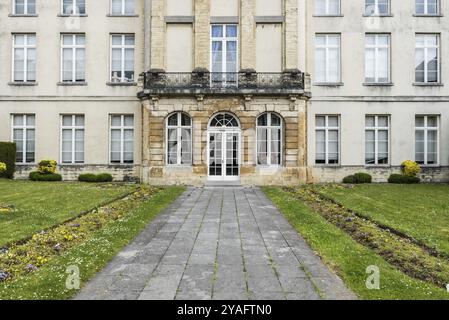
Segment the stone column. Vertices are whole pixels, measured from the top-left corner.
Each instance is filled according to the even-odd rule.
[[[298,0],[285,0],[285,28],[284,26],[285,34],[285,69],[293,69],[298,68]]]
[[[148,183],[149,179],[150,153],[150,140],[149,142],[150,134],[150,101],[147,99],[141,101],[142,105],[142,158],[141,181],[144,183]]]
[[[165,13],[165,0],[152,0],[151,17],[151,63],[151,69],[165,69],[164,56],[165,58],[165,23],[164,19]]]
[[[297,103],[298,115],[298,164],[299,170],[298,175],[300,182],[307,182],[308,178],[307,177],[307,99],[300,99],[295,103]]]
[[[203,68],[210,69],[210,0],[194,0],[194,13],[195,17],[194,30],[194,69]]]
[[[241,62],[240,69],[256,69],[256,35],[255,31],[256,27],[255,21],[256,7],[256,0],[241,0],[241,20],[240,37],[241,41],[240,42]]]

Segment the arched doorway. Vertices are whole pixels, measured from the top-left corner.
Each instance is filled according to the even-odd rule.
[[[223,112],[214,115],[209,122],[207,134],[208,142],[208,178],[212,181],[235,181],[240,179],[240,160],[241,133],[240,124],[237,118],[231,114]]]

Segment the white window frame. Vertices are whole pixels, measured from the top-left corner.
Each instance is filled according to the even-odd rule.
[[[437,0],[437,8],[436,13],[430,13],[428,12],[429,6],[428,0],[423,0],[424,2],[424,12],[422,13],[418,13],[417,10],[418,7],[417,2],[419,0],[415,0],[415,15],[419,15],[419,16],[423,15],[428,16],[439,16],[441,13],[441,0]]]
[[[387,0],[388,9],[387,13],[380,13],[379,10],[379,1],[381,0],[374,0],[375,2],[374,4],[375,10],[373,14],[369,14],[367,11],[368,7],[367,2],[367,0],[365,0],[365,6],[364,4],[365,10],[364,15],[369,16],[387,16],[391,15],[391,0]]]
[[[322,33],[316,33],[315,38],[315,60],[317,55],[317,49],[325,49],[325,65],[326,79],[323,81],[316,81],[315,83],[319,84],[323,84],[341,83],[342,71],[341,47],[341,34],[337,33],[324,34]],[[329,53],[330,49],[334,49],[338,49],[338,72],[339,72],[337,81],[330,81],[330,55]],[[329,45],[329,37],[335,37],[336,35],[338,38],[338,45]],[[325,37],[325,45],[316,45],[316,39],[316,38],[320,37]]]
[[[63,165],[81,165],[85,163],[85,146],[86,142],[85,135],[86,131],[85,126],[85,115],[81,114],[61,114],[60,117],[60,163]],[[63,162],[63,130],[71,130],[72,135],[71,140],[72,144],[71,157],[71,162]],[[83,146],[84,144],[83,153],[83,162],[76,162],[76,142],[76,130],[83,130]],[[72,120],[72,124],[69,126],[64,126],[63,119],[66,116],[71,116]],[[76,126],[76,117],[81,115],[84,119],[84,126]]]
[[[109,117],[109,128],[110,126],[109,135],[109,163],[114,165],[118,164],[127,165],[131,165],[135,163],[135,154],[134,150],[135,142],[135,125],[134,127],[135,119],[134,114],[111,114]],[[124,153],[125,131],[127,130],[132,130],[133,134],[133,158],[132,162],[124,162]],[[112,130],[120,130],[121,135],[120,140],[120,162],[112,162]],[[112,122],[113,117],[121,117],[121,122],[120,126],[114,126]],[[125,117],[133,117],[133,126],[125,126]]]
[[[437,82],[429,82],[428,75],[429,77],[428,70],[428,64],[424,63],[424,81],[420,82],[416,81],[416,64],[415,67],[415,83],[420,83],[426,84],[431,83],[441,83],[441,48],[440,50],[441,44],[441,37],[439,33],[416,33],[415,36],[415,58],[417,49],[424,49],[424,62],[429,61],[428,60],[428,49],[437,49]],[[428,45],[428,36],[436,37],[437,41],[437,45]],[[418,36],[424,36],[424,42],[425,42],[424,46],[418,46],[416,42]]]
[[[340,131],[341,123],[341,116],[334,114],[316,114],[315,117],[315,166],[339,166],[341,162],[341,129]],[[337,131],[338,137],[338,156],[337,163],[329,163],[329,131]],[[316,148],[317,132],[320,131],[325,131],[325,163],[317,163],[317,156],[316,158],[317,152]],[[325,127],[320,127],[316,125],[316,117],[325,117]],[[338,123],[338,127],[333,127],[329,126],[329,117],[337,117]]]
[[[192,166],[193,162],[193,120],[191,116],[185,113],[179,111],[170,114],[166,119],[165,140],[166,145],[165,148],[165,157],[166,165],[172,167],[188,167]],[[190,134],[191,138],[190,145],[191,155],[188,163],[182,163],[182,129],[186,129],[190,130]],[[177,163],[173,164],[169,163],[169,131],[170,129],[174,130],[175,128],[177,131]],[[190,118],[190,126],[182,126],[182,115],[184,114]],[[177,126],[169,125],[168,121],[175,113],[177,116]]]
[[[21,152],[23,161],[19,162],[16,161],[16,164],[32,164],[36,163],[36,135],[34,141],[35,144],[34,157],[33,161],[29,162],[28,163],[26,155],[27,153],[27,131],[32,130],[36,133],[36,123],[33,125],[28,125],[28,121],[27,121],[29,116],[33,116],[36,122],[36,114],[11,114],[11,142],[14,142],[14,130],[22,130],[22,149],[20,152],[18,149],[16,153]],[[23,125],[19,126],[14,125],[14,117],[23,117]]]
[[[365,115],[365,133],[369,131],[374,131],[374,135],[375,153],[374,152],[375,163],[371,164],[367,164],[366,154],[367,156],[366,147],[366,135],[365,138],[365,166],[388,166],[390,163],[391,154],[390,151],[390,115]],[[379,131],[387,131],[388,137],[387,146],[387,150],[388,156],[387,163],[383,163],[379,164]],[[388,127],[379,127],[379,117],[386,117],[388,122]],[[373,127],[368,126],[366,121],[368,117],[373,117],[375,122]]]
[[[78,5],[77,4],[79,0],[71,0],[72,2],[72,8],[71,12],[73,13],[65,13],[64,10],[64,0],[60,0],[61,8],[61,15],[67,16],[65,15],[74,16],[83,16],[87,14],[87,0],[85,0],[84,7],[84,13],[81,13],[77,12]]]
[[[12,0],[13,14],[14,15],[22,15],[26,16],[31,15],[36,15],[37,13],[37,1],[39,0],[35,0],[35,12],[33,13],[29,13],[28,11],[29,9],[28,4],[29,0],[24,0],[24,13],[22,14],[18,14],[16,10],[16,4],[17,0]]]
[[[12,73],[11,78],[13,82],[28,83],[36,83],[37,79],[37,44],[29,45],[28,42],[28,36],[34,36],[37,42],[37,37],[35,33],[15,33],[11,36],[13,37],[12,56]],[[24,69],[23,71],[24,75],[23,82],[15,79],[15,49],[24,49]],[[35,74],[35,80],[28,80],[28,50],[35,49],[36,51],[36,58],[35,63],[36,67]],[[16,36],[25,36],[25,45],[16,45]]]
[[[76,45],[76,36],[83,36],[86,42],[86,36],[80,33],[81,34],[61,34],[61,53],[60,74],[60,78],[62,83],[82,83],[86,81],[86,43],[82,45]],[[63,79],[63,67],[64,59],[63,61],[64,53],[64,49],[72,49],[72,79],[69,81]],[[76,71],[77,67],[76,60],[76,54],[77,50],[82,50],[80,49],[84,50],[85,55],[84,56],[84,78],[81,82],[76,80]],[[69,37],[67,36],[72,36],[72,44],[68,45],[64,45],[64,37]]]
[[[133,13],[126,13],[126,2],[130,0],[120,0],[121,2],[121,12],[119,13],[114,13],[113,10],[113,0],[110,0],[110,15],[115,16],[126,16],[135,15],[136,7],[136,2],[135,0],[131,0],[134,4],[133,9]]]
[[[136,61],[135,56],[136,58],[135,39],[135,34],[116,34],[112,33],[110,36],[110,63],[109,78],[111,83],[131,83],[135,82],[136,70],[135,65]],[[133,49],[133,65],[134,79],[131,81],[126,81],[125,72],[125,53],[126,49]],[[114,81],[114,78],[112,74],[113,56],[113,49],[121,49],[121,75],[120,79],[116,78],[120,81]],[[125,42],[126,42],[125,37],[133,35],[134,41],[134,45],[126,45]],[[117,36],[121,36],[121,45],[113,45],[113,37]]]
[[[435,166],[439,166],[440,162],[440,115],[436,114],[432,115],[430,114],[425,115],[416,115],[415,118],[415,161],[417,161],[416,156],[416,131],[424,131],[424,163],[420,165],[430,167]],[[437,153],[436,160],[436,164],[428,164],[428,131],[436,131],[437,141],[437,147],[436,151]],[[437,127],[431,127],[427,126],[429,117],[436,117]],[[424,116],[424,127],[416,127],[416,118]]]
[[[371,84],[378,84],[391,83],[391,34],[381,33],[377,34],[371,33],[365,34],[365,82]],[[374,60],[375,65],[374,69],[375,73],[375,78],[374,82],[367,81],[366,67],[367,49],[375,49],[375,62]],[[380,49],[387,49],[387,71],[388,77],[386,82],[379,81],[379,76],[380,54],[379,56]],[[388,39],[388,45],[379,45],[379,36],[386,36]],[[375,45],[368,45],[367,41],[370,36],[375,36]]]
[[[284,138],[283,123],[283,118],[279,115],[273,112],[267,112],[258,116],[256,120],[256,162],[257,166],[264,167],[281,167],[283,163],[283,155],[284,147],[283,142]],[[279,164],[271,164],[271,151],[272,141],[271,137],[272,129],[276,129],[280,130],[280,160]],[[267,164],[259,164],[259,151],[258,136],[259,129],[263,129],[267,130]],[[271,119],[272,115],[277,116],[280,120],[280,126],[273,126]],[[265,116],[263,115],[267,115],[267,125],[263,126],[259,125],[258,121],[260,117]]]
[[[323,13],[318,13],[317,10],[317,4],[315,0],[315,16],[340,16],[341,14],[341,0],[338,0],[338,11],[335,13],[330,13],[330,0],[324,0],[325,2],[325,12]]]
[[[222,42],[222,69],[221,73],[223,73],[223,79],[222,83],[226,86],[227,78],[226,73],[237,73],[239,69],[239,25],[237,24],[227,23],[229,24],[211,24],[210,29],[211,34],[210,47],[210,69],[213,74],[213,42]],[[227,54],[227,43],[236,41],[236,71],[231,71],[227,70],[226,56]],[[222,37],[212,37],[212,28],[217,26],[222,27],[223,35]],[[228,26],[232,26],[236,27],[237,34],[236,37],[227,37],[226,32]],[[235,76],[236,85],[238,82],[238,76]],[[210,81],[213,81],[212,76]]]

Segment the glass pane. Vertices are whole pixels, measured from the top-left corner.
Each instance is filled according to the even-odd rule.
[[[121,116],[111,116],[111,125],[114,126],[119,126],[117,127],[121,126]]]
[[[16,126],[23,126],[24,124],[24,119],[23,115],[14,115],[13,118],[13,125]]]
[[[223,26],[219,25],[213,25],[212,28],[212,37],[223,37]]]
[[[130,127],[134,126],[134,116],[130,115],[129,116],[125,116],[124,119],[124,124],[125,126]]]

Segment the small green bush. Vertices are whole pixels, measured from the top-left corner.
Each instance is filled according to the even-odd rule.
[[[366,173],[356,173],[356,174],[348,176],[343,179],[343,183],[348,184],[365,184],[373,182],[372,181],[372,176]]]
[[[2,178],[13,179],[14,177],[15,170],[16,154],[16,145],[15,143],[7,142],[0,142],[0,162],[4,163],[6,165],[6,169],[2,172],[0,172],[0,178]]]
[[[37,171],[33,171],[35,172],[31,172],[29,176],[30,180],[35,181],[62,181],[62,176],[59,174],[53,173],[55,174],[43,174]]]
[[[104,173],[96,175],[95,174],[87,173],[88,174],[83,174],[79,175],[78,180],[81,182],[86,182],[90,183],[99,182],[112,182],[113,180],[112,174]]]
[[[420,183],[420,178],[418,177],[405,175],[397,174],[391,174],[388,180],[389,183],[394,184],[416,184]]]

